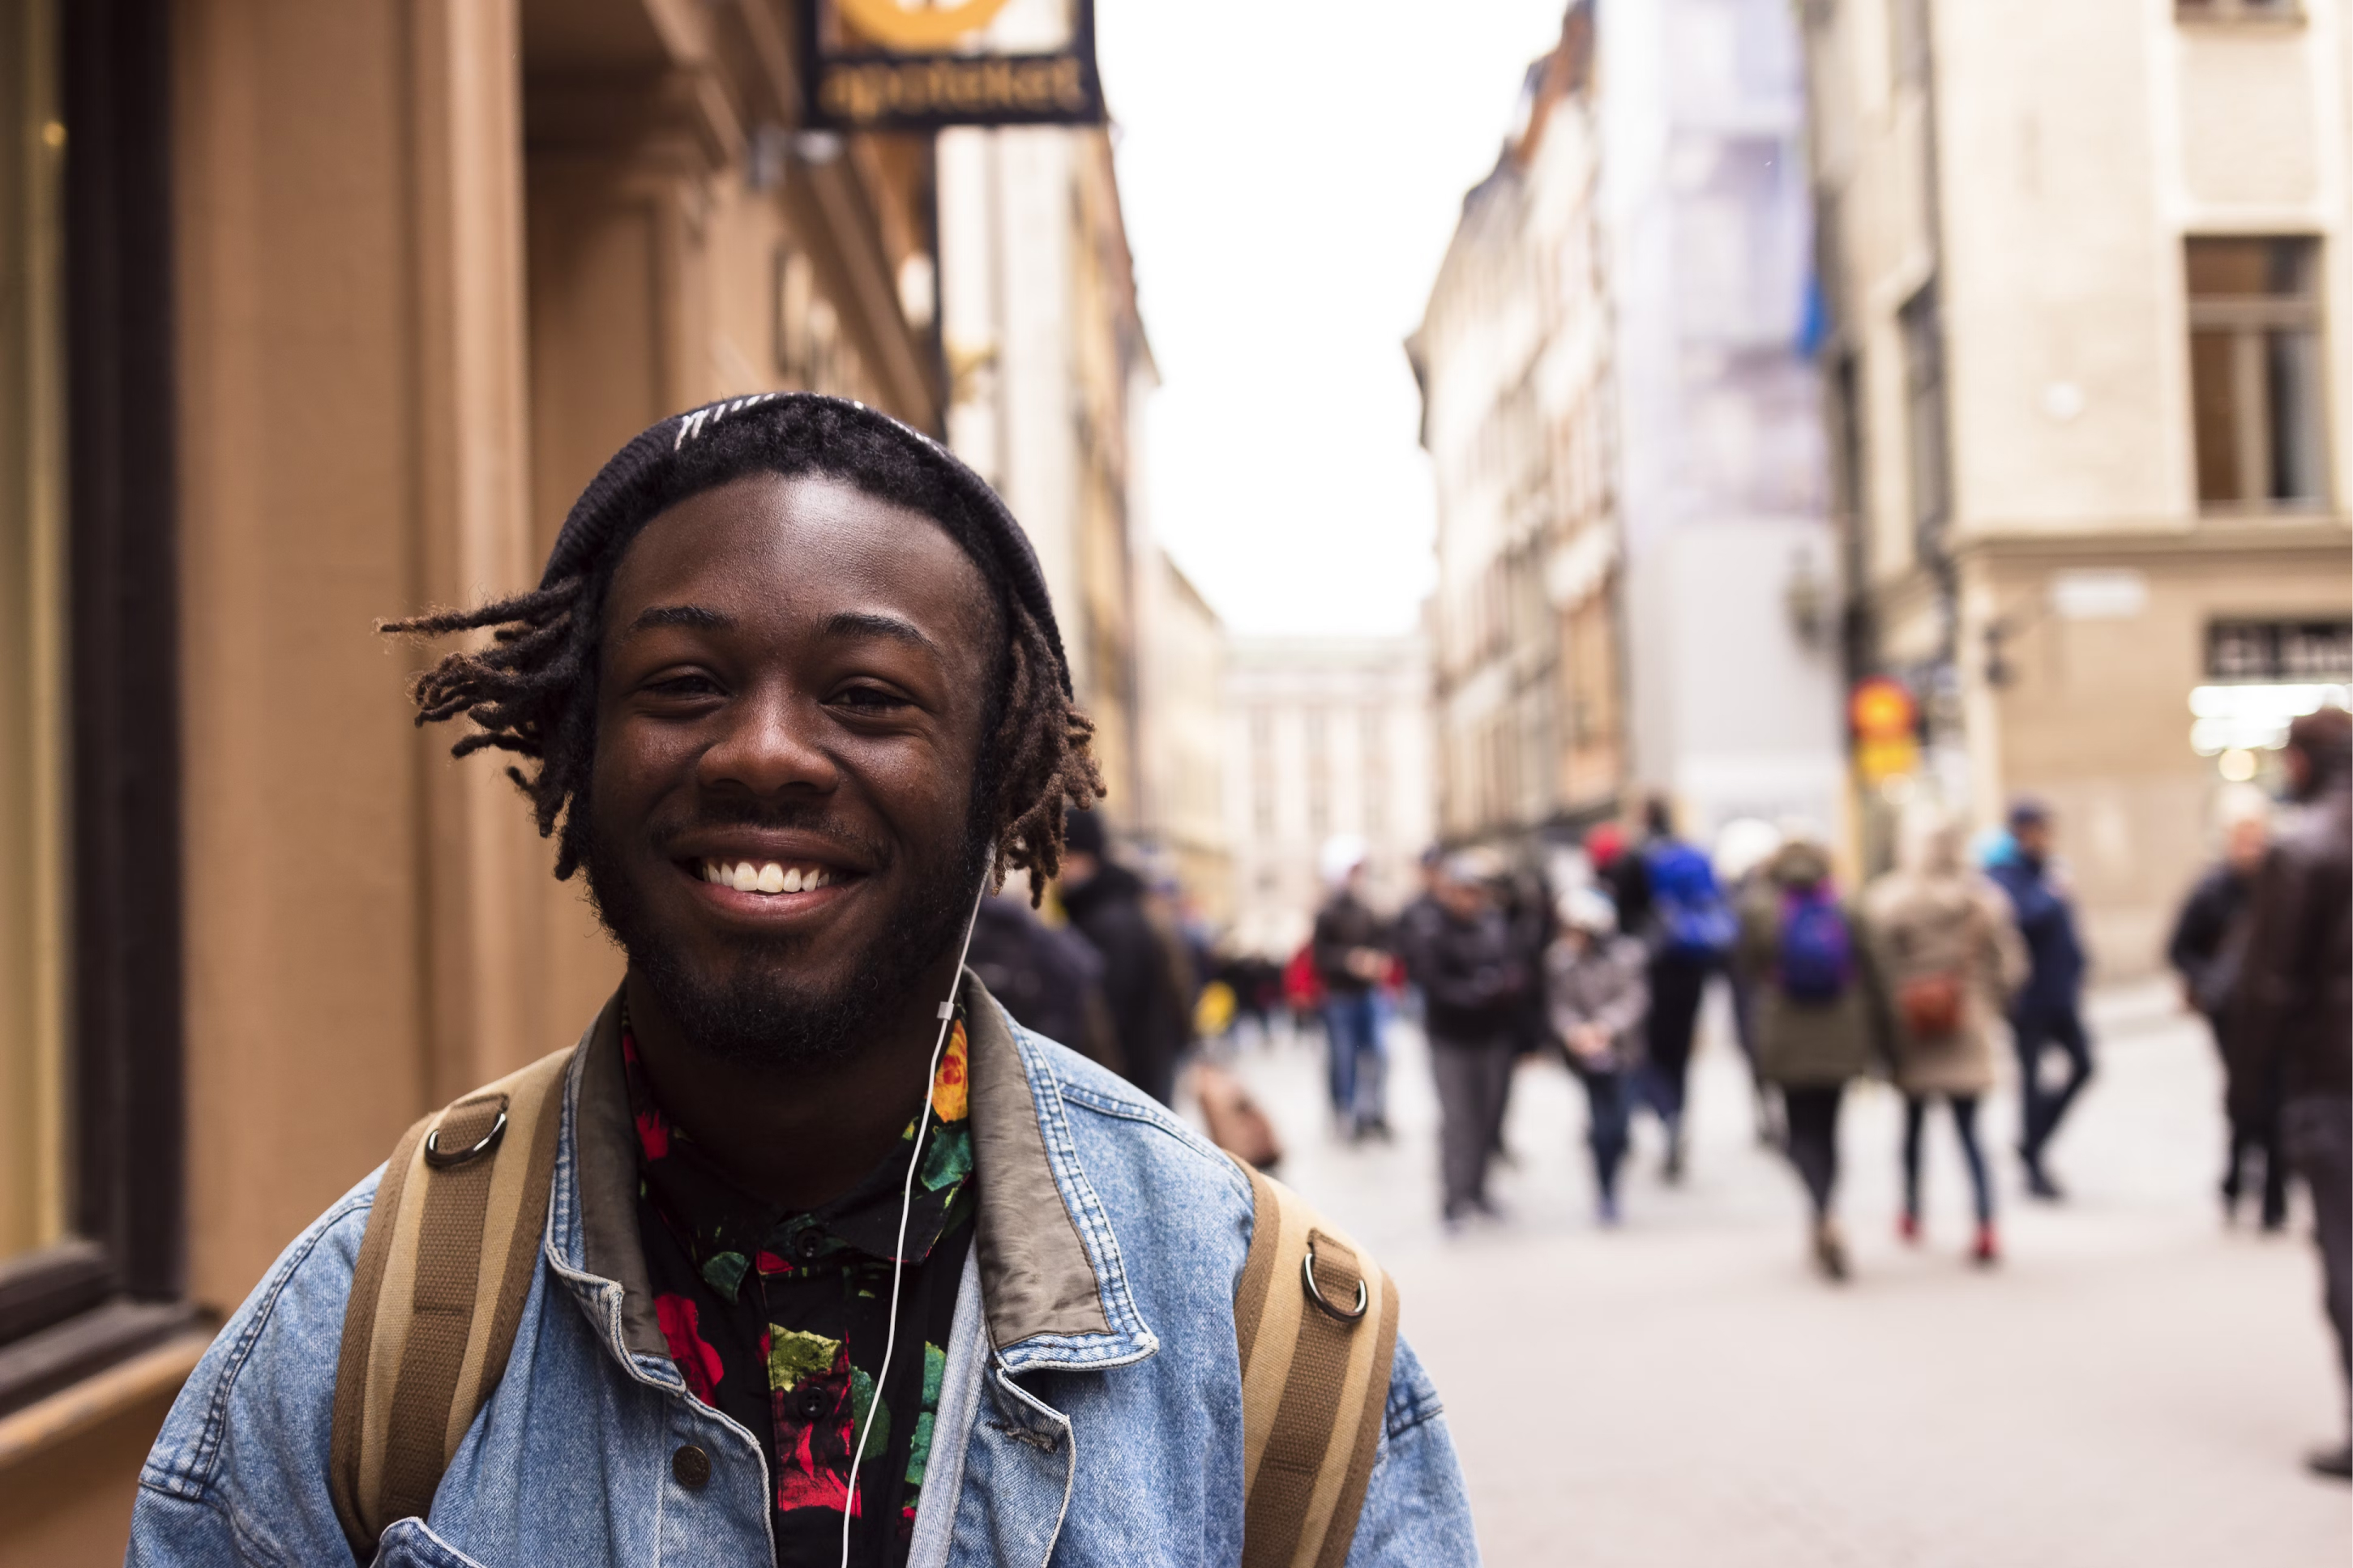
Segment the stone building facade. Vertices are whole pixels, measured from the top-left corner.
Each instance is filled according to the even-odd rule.
[[[1858,793],[1867,825],[1907,791],[1934,790],[1988,825],[2021,793],[2052,804],[2097,960],[2111,974],[2154,968],[2170,912],[2207,853],[2210,799],[2224,783],[2262,775],[2289,712],[2340,694],[2353,672],[2347,486],[2353,472],[2353,342],[2340,318],[2353,289],[2353,12],[2340,0],[2084,0],[2056,7],[2014,0],[1812,0],[1805,5],[1816,193],[1830,331],[1823,355],[1848,582],[1851,664],[1905,679],[1925,710],[1926,763],[1919,777]]]

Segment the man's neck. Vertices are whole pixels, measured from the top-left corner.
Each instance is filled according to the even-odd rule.
[[[745,1191],[791,1214],[817,1208],[851,1188],[892,1148],[930,1092],[925,1074],[939,1031],[938,1004],[951,995],[956,976],[953,950],[936,962],[906,998],[888,1004],[849,1056],[818,1064],[779,1066],[722,1058],[701,1048],[682,1032],[634,966],[624,980],[625,997],[638,1054],[667,1117],[687,1133]]]

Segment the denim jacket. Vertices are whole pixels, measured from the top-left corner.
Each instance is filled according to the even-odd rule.
[[[994,1564],[1232,1564],[1240,1559],[1243,1518],[1241,1398],[1232,1301],[1253,1223],[1244,1175],[1157,1103],[1061,1047],[1023,1030],[967,975],[972,1122],[981,1207],[955,1312],[932,1460],[913,1525],[910,1568]],[[659,1330],[631,1201],[636,1175],[613,1005],[607,1007],[571,1061],[543,1254],[502,1380],[464,1435],[425,1518],[396,1521],[378,1543],[382,1566],[541,1563],[766,1564],[773,1561],[766,1457],[762,1438],[691,1396]],[[331,1413],[345,1303],[379,1172],[365,1179],[295,1240],[222,1331],[178,1398],[140,1477],[129,1563],[318,1565],[352,1561],[328,1489]],[[1430,1379],[1399,1341],[1375,1463],[1348,1563],[1470,1564],[1477,1556],[1457,1463]],[[689,1489],[672,1455],[691,1445],[709,1458],[708,1481]]]

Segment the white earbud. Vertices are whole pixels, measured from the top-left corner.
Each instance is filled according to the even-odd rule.
[[[988,890],[995,853],[993,844],[987,852],[959,952],[951,994],[938,1005],[939,1029],[923,1083],[923,1097],[914,1123],[914,1136],[902,1192],[902,1210],[893,1253],[893,1268],[884,1354],[877,1371],[868,1413],[860,1426],[850,1458],[841,1539],[840,1568],[849,1568],[851,1522],[855,1513],[860,1462],[877,1415],[882,1407],[884,1386],[895,1349],[906,1233],[912,1204],[912,1194],[928,1127],[931,1094],[955,1013],[955,992],[968,955],[979,908]]]

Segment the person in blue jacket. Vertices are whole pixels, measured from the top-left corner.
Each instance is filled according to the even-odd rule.
[[[2021,1070],[2021,1129],[2019,1151],[2030,1195],[2054,1202],[2064,1195],[2047,1170],[2045,1156],[2050,1141],[2093,1073],[2091,1042],[2081,1017],[2081,994],[2087,965],[2070,900],[2052,868],[2052,819],[2049,807],[2038,800],[2016,800],[2009,813],[2009,834],[1992,847],[1986,869],[2010,898],[2030,957],[2030,976],[2012,1004],[2010,1018]],[[2041,1068],[2054,1048],[2063,1057],[2065,1078],[2054,1088],[2045,1083]]]

